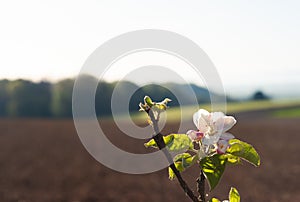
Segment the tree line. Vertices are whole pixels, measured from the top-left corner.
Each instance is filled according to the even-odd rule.
[[[53,83],[45,81],[38,82],[38,83],[27,80],[20,79],[16,80],[8,80],[4,79],[0,81],[0,117],[72,117],[72,90],[73,92],[74,79],[66,79]],[[151,84],[141,87],[138,86],[134,83],[126,81],[108,83],[110,82],[99,82],[94,78],[86,76],[81,79],[85,79],[86,83],[97,82],[98,85],[95,96],[95,109],[97,116],[106,116],[111,114],[111,99],[113,91],[115,90],[121,103],[123,98],[125,99],[127,95],[127,92],[131,92],[136,89],[130,99],[129,106],[121,107],[118,111],[138,111],[138,105],[145,95],[149,95],[155,100],[159,101],[166,97],[168,97],[173,100],[170,104],[172,106],[178,106],[179,102],[173,92],[181,97],[186,98],[179,104],[184,105],[194,104],[189,98],[187,88],[192,89],[196,94],[199,103],[205,103],[211,101],[207,89],[191,84],[192,85],[171,83],[163,85],[159,85]]]

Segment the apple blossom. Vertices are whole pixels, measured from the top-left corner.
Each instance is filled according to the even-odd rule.
[[[193,132],[189,132],[189,136],[192,140],[196,141],[199,139],[199,135],[195,137],[195,135],[193,135],[199,133],[197,132],[203,133],[203,137],[201,139],[202,144],[207,145],[211,145],[216,144],[219,140],[222,134],[223,134],[235,125],[236,121],[234,117],[230,116],[226,116],[224,113],[220,112],[214,112],[210,113],[204,109],[200,109],[198,112],[194,113],[193,118],[194,123],[199,131]]]

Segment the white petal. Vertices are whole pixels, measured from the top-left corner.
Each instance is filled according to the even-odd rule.
[[[224,119],[224,123],[223,130],[221,131],[225,132],[232,128],[236,123],[237,122],[235,118],[231,116],[225,116]]]
[[[234,136],[230,133],[225,133],[221,135],[220,138],[221,140],[225,140],[228,141],[234,138]]]
[[[194,112],[193,118],[193,121],[196,127],[200,130],[199,122],[201,121],[202,122],[201,124],[202,126],[205,122],[205,125],[207,125],[206,123],[206,119],[210,114],[209,112],[203,109],[198,110],[195,114]],[[201,132],[203,132],[202,130]]]
[[[234,117],[230,116],[222,116],[224,117],[220,118],[215,122],[214,121],[214,126],[215,130],[220,131],[218,132],[223,133],[227,131],[235,125],[236,121]]]
[[[209,121],[208,123],[205,117],[200,117],[198,122],[198,126],[197,127],[200,132],[204,133],[208,133],[210,130]]]
[[[220,119],[224,117],[226,115],[222,112],[214,112],[212,113],[211,114],[211,121],[214,122],[215,122]]]

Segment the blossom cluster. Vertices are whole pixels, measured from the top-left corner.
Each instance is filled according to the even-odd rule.
[[[230,129],[236,124],[235,118],[231,116],[227,116],[222,112],[213,112],[211,113],[203,109],[198,110],[193,116],[193,121],[196,126],[198,130],[197,131],[193,130],[188,130],[187,134],[192,141],[197,143],[199,146],[198,154],[200,159],[212,153],[216,152],[220,154],[224,154],[229,146],[229,140],[233,139],[234,137],[232,134],[227,132]]]

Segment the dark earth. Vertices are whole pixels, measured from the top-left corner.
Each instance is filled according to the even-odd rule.
[[[170,182],[166,169],[154,173],[141,175],[130,175],[117,172],[103,166],[91,157],[81,143],[78,137],[72,120],[30,119],[0,119],[0,201],[38,202],[69,201],[78,202],[115,201],[119,202],[140,201],[153,201],[157,202],[170,201],[190,201],[188,197],[184,194],[176,180]],[[243,201],[275,202],[290,201],[300,201],[300,159],[298,155],[300,138],[300,118],[286,119],[270,118],[259,113],[255,117],[252,112],[249,118],[244,112],[240,117],[237,113],[238,124],[231,131],[236,137],[255,146],[261,157],[261,166],[257,168],[245,162],[241,165],[235,166],[228,166],[220,183],[213,192],[209,193],[208,198],[214,196],[223,200],[226,199],[231,186],[236,187],[239,191]],[[131,152],[144,153],[150,151],[142,145],[146,141],[125,137],[111,121],[102,121],[101,124],[110,140],[116,145]],[[199,175],[197,166],[193,166],[182,174],[192,189],[196,192],[196,185],[195,180]],[[164,130],[165,133],[174,131],[178,124],[168,124]],[[195,126],[190,122],[191,128]]]

